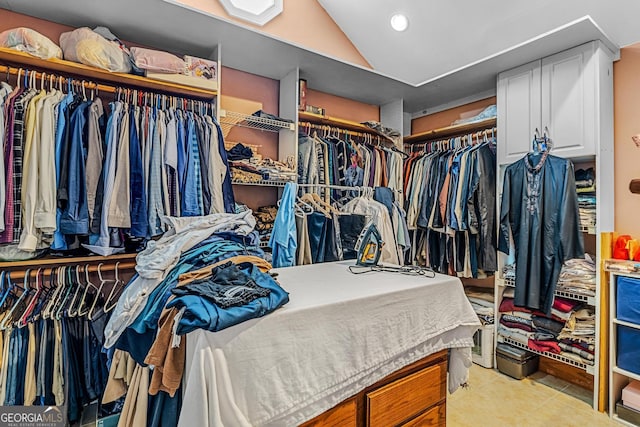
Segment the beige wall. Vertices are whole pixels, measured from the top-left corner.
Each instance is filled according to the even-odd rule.
[[[232,17],[225,11],[218,0],[179,0],[180,3],[193,8],[257,30],[308,49],[348,62],[370,68],[371,66],[337,25],[316,0],[283,0],[283,12],[271,21],[261,27]]]
[[[493,104],[496,104],[496,96],[478,101],[418,118],[412,120],[411,130],[411,134],[416,134],[422,132],[450,126],[455,120],[472,117],[478,114],[486,107]]]
[[[635,238],[640,238],[640,195],[632,194],[629,190],[629,183],[631,179],[640,179],[640,150],[632,140],[632,136],[640,133],[640,43],[621,49],[621,59],[614,64],[614,141],[615,205],[615,231],[620,234],[630,234]]]
[[[307,89],[307,105],[325,108],[325,115],[346,120],[354,121],[359,123],[367,121],[379,121],[380,117],[379,106],[364,103],[341,97],[310,89]]]

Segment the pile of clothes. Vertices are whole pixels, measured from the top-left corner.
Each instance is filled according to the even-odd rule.
[[[248,147],[238,142],[227,153],[233,181],[248,183],[263,181],[279,181],[294,182],[297,180],[297,171],[288,165],[284,163],[268,158],[263,158]]]
[[[255,229],[259,232],[261,242],[268,242],[271,236],[278,209],[278,207],[274,205],[268,206],[259,207],[255,213],[254,211],[254,215],[256,219],[256,225]]]
[[[483,325],[494,324],[494,307],[495,301],[493,290],[493,288],[485,288],[469,286],[465,286],[465,293],[478,317]]]
[[[504,293],[499,309],[500,315],[500,323],[498,327],[498,334],[526,346],[534,351],[551,353],[561,355],[583,364],[594,365],[595,337],[595,316],[592,307],[587,307],[579,302],[556,297],[553,304],[550,315],[515,305],[513,297],[514,289],[507,289]]]
[[[588,296],[595,296],[596,292],[596,265],[594,260],[589,254],[585,254],[585,259],[574,259],[566,261],[562,269],[556,288],[556,290],[561,291],[575,293]]]
[[[289,302],[288,294],[269,273],[271,266],[264,258],[265,254],[258,246],[258,233],[254,229],[257,223],[250,210],[234,214],[225,213],[183,218],[163,217],[169,229],[159,240],[148,242],[146,249],[136,257],[136,274],[124,289],[106,326],[104,334],[110,369],[107,385],[102,404],[124,399],[124,407],[120,421],[127,425],[159,425],[176,426],[181,404],[181,386],[185,365],[186,343],[182,336],[196,329],[218,331],[253,318],[264,316]]]

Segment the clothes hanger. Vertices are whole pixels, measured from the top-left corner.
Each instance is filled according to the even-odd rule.
[[[38,277],[41,289],[41,292],[39,297],[37,303],[26,321],[32,323],[38,320],[41,315],[43,307],[47,304],[50,295],[53,289],[51,286],[50,280],[45,280],[44,269],[40,269],[38,273]]]
[[[80,266],[75,266],[75,276],[76,280],[75,283],[75,287],[72,298],[68,306],[67,311],[67,317],[78,317],[79,303],[81,299],[81,295],[86,287],[82,283],[80,277]]]
[[[11,284],[9,277],[10,272],[0,271],[0,285],[2,292],[0,295],[0,309],[3,307],[13,287]]]
[[[9,311],[6,317],[2,321],[0,325],[0,330],[5,330],[9,325],[6,323],[14,321],[12,320],[15,316],[15,312],[18,307],[28,295],[30,291],[28,287],[28,278],[31,272],[31,269],[27,269],[23,281],[23,287],[18,286],[20,285],[15,285],[14,288],[21,289],[22,291],[21,295],[16,300]]]
[[[330,217],[330,213],[335,213],[336,215],[340,212],[324,200],[316,193],[310,193],[312,198],[322,207],[324,211],[323,213],[326,212]]]
[[[118,267],[121,262],[116,262],[114,269],[115,278],[115,282],[112,288],[110,293],[105,302],[103,308],[104,313],[107,313],[114,309],[117,303],[123,288],[127,285],[119,278],[118,271]],[[119,288],[121,288],[119,292],[115,292]]]
[[[45,319],[53,319],[54,308],[57,304],[58,300],[64,289],[64,280],[63,280],[65,273],[67,267],[56,267],[51,271],[49,280],[50,286],[54,289],[53,294],[49,298],[49,300],[45,307],[42,311],[42,317]]]
[[[330,218],[330,214],[323,206],[318,203],[316,198],[313,195],[315,194],[319,199],[319,195],[315,193],[307,193],[302,196],[301,197],[301,201],[302,200],[309,203],[310,205],[314,207],[314,211],[317,211]]]
[[[99,289],[91,282],[89,275],[89,266],[90,265],[86,264],[84,269],[85,277],[85,284],[84,291],[78,305],[77,316],[80,317],[84,316],[89,313],[90,307],[86,305],[86,298],[90,288],[97,290]],[[98,267],[98,273],[100,268],[102,264],[101,262]]]
[[[39,268],[36,272],[35,277],[35,288],[36,292],[31,298],[26,308],[20,317],[17,323],[19,328],[23,327],[27,325],[27,320],[30,316],[34,310],[38,302],[40,296],[42,292],[42,287],[40,277],[43,268]]]
[[[72,279],[73,275],[72,269],[76,268],[78,267],[67,267],[65,274],[65,290],[60,301],[55,313],[56,320],[61,320],[62,316],[69,314],[64,312],[67,305],[67,301],[69,300],[69,296],[73,289],[73,284],[74,284]]]
[[[98,265],[97,271],[100,282],[100,285],[97,291],[90,307],[88,311],[88,319],[92,321],[96,313],[94,311],[101,296],[103,296],[102,291],[105,284],[109,282],[109,280],[104,279],[102,275],[101,269],[103,262]],[[115,282],[114,285],[115,288]]]

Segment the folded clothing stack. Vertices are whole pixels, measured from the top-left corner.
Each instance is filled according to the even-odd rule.
[[[516,274],[515,268],[515,264],[509,264],[504,266],[502,271],[503,273],[503,278],[506,280],[515,280]]]
[[[575,176],[576,189],[578,193],[590,193],[595,192],[596,184],[595,173],[593,168],[589,168],[587,169],[577,169],[574,174]]]
[[[492,288],[486,288],[467,286],[465,289],[465,293],[478,317],[483,325],[494,324],[494,294]]]
[[[268,158],[263,158],[257,155],[249,148],[239,142],[227,151],[232,176],[234,181],[247,182],[255,182],[263,180],[270,181],[288,181],[295,182],[297,179],[297,171],[284,163]]]
[[[593,259],[590,255],[586,254],[584,259],[573,259],[565,262],[560,275],[557,285],[556,290],[575,293],[588,296],[595,296],[596,290],[596,266]]]
[[[580,222],[583,227],[595,227],[596,223],[596,197],[592,195],[579,194],[578,196],[579,210]]]

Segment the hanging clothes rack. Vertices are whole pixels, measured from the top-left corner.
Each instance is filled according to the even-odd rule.
[[[362,186],[343,186],[327,184],[297,184],[298,187],[303,188],[318,188],[335,190],[346,191],[356,191],[363,192],[367,190],[371,190],[372,187]],[[394,192],[401,195],[403,191],[399,189],[395,189],[389,188]]]
[[[345,128],[333,125],[320,124],[303,121],[298,121],[299,128],[303,129],[307,129],[308,133],[312,130],[318,131],[323,133],[323,135],[332,136],[330,135],[338,136],[343,135],[347,137],[353,137],[360,138],[372,143],[375,139],[377,146],[383,145],[383,141],[388,142],[389,140],[376,132],[372,129],[370,133],[352,130]]]
[[[207,112],[215,110],[215,103],[176,96],[163,94],[157,92],[137,89],[125,88],[121,86],[106,85],[87,80],[64,76],[57,73],[50,73],[37,71],[24,68],[17,68],[9,66],[0,65],[0,75],[5,74],[8,80],[9,75],[19,76],[20,78],[33,75],[35,80],[51,85],[56,84],[79,86],[82,91],[86,90],[93,91],[93,96],[98,96],[100,92],[113,93],[116,99],[139,105],[159,106],[161,105],[165,106],[170,105],[181,108],[184,110]],[[53,76],[54,80],[50,80]]]
[[[412,152],[422,151],[427,153],[437,151],[442,151],[460,148],[478,144],[488,139],[494,140],[497,134],[497,127],[492,127],[472,133],[465,134],[437,140],[426,141],[425,143],[412,144]]]

